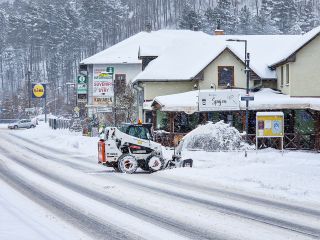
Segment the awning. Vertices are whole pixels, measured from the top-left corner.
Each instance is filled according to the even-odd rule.
[[[291,97],[278,92],[268,88],[264,88],[259,91],[254,93],[250,93],[250,95],[254,96],[254,101],[250,101],[249,106],[249,110],[268,110],[291,109],[307,109],[320,110],[320,98],[302,97]],[[195,112],[199,112],[198,99],[200,92],[214,92],[214,89],[206,90],[202,90],[192,91],[181,93],[156,97],[151,103],[152,108],[160,110],[166,112],[184,112],[188,114],[191,114]],[[223,90],[215,90],[221,92],[230,92],[230,91],[239,93],[239,96],[245,96],[245,90],[239,89],[227,89]],[[246,102],[239,99],[239,110],[245,110],[246,106]],[[222,107],[220,110],[218,108],[212,111],[228,111]]]

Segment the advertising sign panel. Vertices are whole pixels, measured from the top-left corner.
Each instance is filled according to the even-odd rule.
[[[284,116],[283,112],[257,112],[256,117],[256,133],[257,137],[261,138],[282,137],[284,136]]]
[[[78,103],[86,103],[87,101],[87,94],[77,94]]]
[[[93,97],[93,105],[102,106],[113,106],[113,97]]]
[[[93,70],[93,97],[112,97],[114,96],[113,83],[113,74],[106,72],[106,68],[98,67],[94,67]]]
[[[209,92],[199,92],[199,111],[205,112],[210,111],[220,111],[227,110],[225,111],[236,110],[240,110],[240,108],[239,93],[230,91],[230,92],[225,91],[221,92],[217,91],[211,91]]]
[[[36,84],[32,84],[32,98],[45,98],[46,96],[46,85],[44,84],[38,83]]]

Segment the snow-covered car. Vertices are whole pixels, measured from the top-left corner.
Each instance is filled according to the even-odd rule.
[[[8,127],[10,129],[27,128],[34,128],[36,125],[29,119],[22,119],[20,120],[9,124]]]

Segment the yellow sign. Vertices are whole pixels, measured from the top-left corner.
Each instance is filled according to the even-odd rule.
[[[256,116],[256,133],[257,137],[267,137],[265,138],[272,137],[283,137],[284,135],[284,114],[281,112],[258,112]]]
[[[45,87],[41,84],[35,84],[33,87],[33,93],[34,97],[39,98],[40,98],[44,97],[45,93]]]

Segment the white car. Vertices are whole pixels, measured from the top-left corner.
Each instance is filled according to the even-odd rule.
[[[22,119],[20,120],[9,124],[8,127],[10,129],[27,128],[34,128],[36,126],[31,120],[27,119]]]

